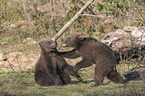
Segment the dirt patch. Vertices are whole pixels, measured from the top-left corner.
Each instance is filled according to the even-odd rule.
[[[12,52],[10,53],[5,55],[1,53],[0,54],[0,71],[8,71],[12,69],[13,66],[14,70],[17,70],[15,71],[20,70],[27,69],[33,67],[32,65],[31,67],[31,64],[35,58],[34,55],[35,54],[30,54],[28,55],[24,54],[21,52]]]
[[[38,54],[29,54],[22,52],[11,52],[5,55],[2,53],[0,53],[0,72],[2,71],[6,72],[10,70],[12,70],[11,66],[12,64],[12,66],[16,72],[17,71],[18,71],[31,68],[35,66],[36,65],[31,66],[31,64],[39,54],[39,51]],[[75,64],[81,60],[83,59],[81,57],[76,59],[71,59],[65,58],[65,59],[70,65],[74,66]]]

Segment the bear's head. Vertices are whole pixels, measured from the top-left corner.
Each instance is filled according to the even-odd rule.
[[[63,39],[62,41],[66,43],[62,45],[65,47],[76,47],[78,43],[79,44],[82,40],[84,40],[85,37],[82,37],[82,36],[78,34],[73,34],[75,35],[71,35]]]
[[[44,39],[46,40],[43,40],[39,42],[38,42],[42,50],[44,50],[46,52],[55,51],[57,46],[57,43],[55,41],[48,39]]]

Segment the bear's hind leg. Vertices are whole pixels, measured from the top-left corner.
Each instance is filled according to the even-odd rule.
[[[123,83],[123,78],[116,70],[112,70],[111,73],[110,71],[108,75],[107,73],[107,78],[108,78],[112,81],[116,83]]]
[[[96,85],[103,85],[104,77],[103,73],[104,73],[102,69],[98,66],[96,64],[95,71],[95,77],[94,77]]]
[[[60,79],[62,80],[63,84],[70,84],[71,83],[71,79],[69,75],[63,72],[64,73],[60,74]]]
[[[79,81],[83,81],[83,80],[78,73],[74,71],[72,66],[68,64],[67,64],[64,70],[65,73],[66,71],[66,73],[76,77]]]
[[[42,71],[37,71],[35,74],[35,80],[39,85],[44,86],[48,86],[55,85],[55,81],[54,83],[53,80],[50,78],[48,77],[50,76],[46,75],[48,74]]]

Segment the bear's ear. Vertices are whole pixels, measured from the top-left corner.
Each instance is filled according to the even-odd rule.
[[[85,39],[85,37],[84,36],[80,36],[77,38],[81,41]]]
[[[76,36],[77,40],[81,41],[85,39],[85,38],[82,33],[80,34],[76,34]]]
[[[78,36],[75,40],[75,44],[78,44],[86,38],[82,36]]]

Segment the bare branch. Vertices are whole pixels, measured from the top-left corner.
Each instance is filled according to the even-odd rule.
[[[82,14],[80,15],[85,16],[95,17],[104,18],[120,18],[127,17],[136,18],[138,16],[117,16],[119,17],[112,16],[108,16],[98,15],[86,14]]]
[[[38,61],[40,57],[40,53],[35,60],[31,63],[31,66],[35,65]]]

